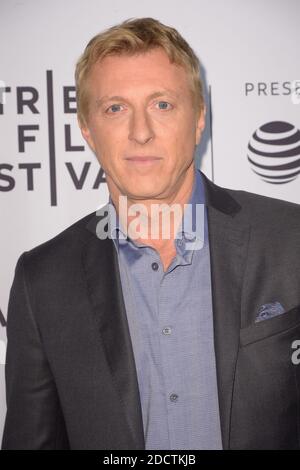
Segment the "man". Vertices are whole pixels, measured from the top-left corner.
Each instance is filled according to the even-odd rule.
[[[76,68],[76,81],[79,124],[84,137],[97,156],[105,172],[110,196],[109,204],[99,213],[90,214],[51,240],[23,254],[18,261],[10,297],[7,324],[8,338],[6,372],[7,413],[2,444],[3,449],[269,449],[300,448],[300,375],[294,348],[300,338],[300,210],[298,205],[248,193],[221,188],[209,181],[194,165],[194,151],[204,127],[205,111],[197,57],[177,31],[150,18],[126,21],[98,35],[90,41]],[[170,235],[165,237],[164,215],[170,215]],[[141,209],[138,223],[134,225],[137,205]],[[151,209],[162,206],[162,216]],[[175,204],[178,211],[168,210]]]

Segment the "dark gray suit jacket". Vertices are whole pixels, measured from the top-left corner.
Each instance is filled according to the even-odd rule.
[[[112,239],[100,240],[96,235],[97,216],[93,213],[75,223],[53,239],[21,255],[18,261],[10,296],[7,320],[6,394],[7,412],[1,449],[144,449],[144,437],[136,371],[121,287],[117,258]],[[300,366],[292,363],[292,342],[300,339],[300,205],[243,192],[222,188],[210,182],[203,174],[208,211],[212,281],[215,347],[223,449],[300,449]],[[287,312],[256,324],[255,319],[261,304],[280,301]]]

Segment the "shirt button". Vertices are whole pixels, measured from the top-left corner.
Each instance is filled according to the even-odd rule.
[[[153,270],[156,271],[157,271],[159,267],[158,263],[154,262],[153,261],[152,265],[151,265]]]
[[[164,327],[162,331],[164,335],[170,335],[172,330],[171,329],[170,327]]]
[[[175,402],[177,401],[178,397],[178,395],[174,393],[172,394],[171,394],[169,398],[170,398],[170,401]]]

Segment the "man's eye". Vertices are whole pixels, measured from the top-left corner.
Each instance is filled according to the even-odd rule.
[[[106,112],[110,113],[114,113],[114,114],[120,111],[121,105],[117,104],[114,104],[110,106],[106,111]]]
[[[170,108],[172,107],[170,103],[164,101],[160,101],[157,103],[159,107],[159,109],[164,110],[172,109]]]

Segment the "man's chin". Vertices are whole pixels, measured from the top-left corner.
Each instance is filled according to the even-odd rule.
[[[160,188],[152,186],[153,187],[148,187],[146,188],[144,184],[144,186],[139,188],[135,184],[135,188],[129,188],[129,189],[126,193],[128,198],[132,201],[138,202],[140,201],[157,200],[158,203],[163,191],[163,189],[162,188],[160,192]]]

